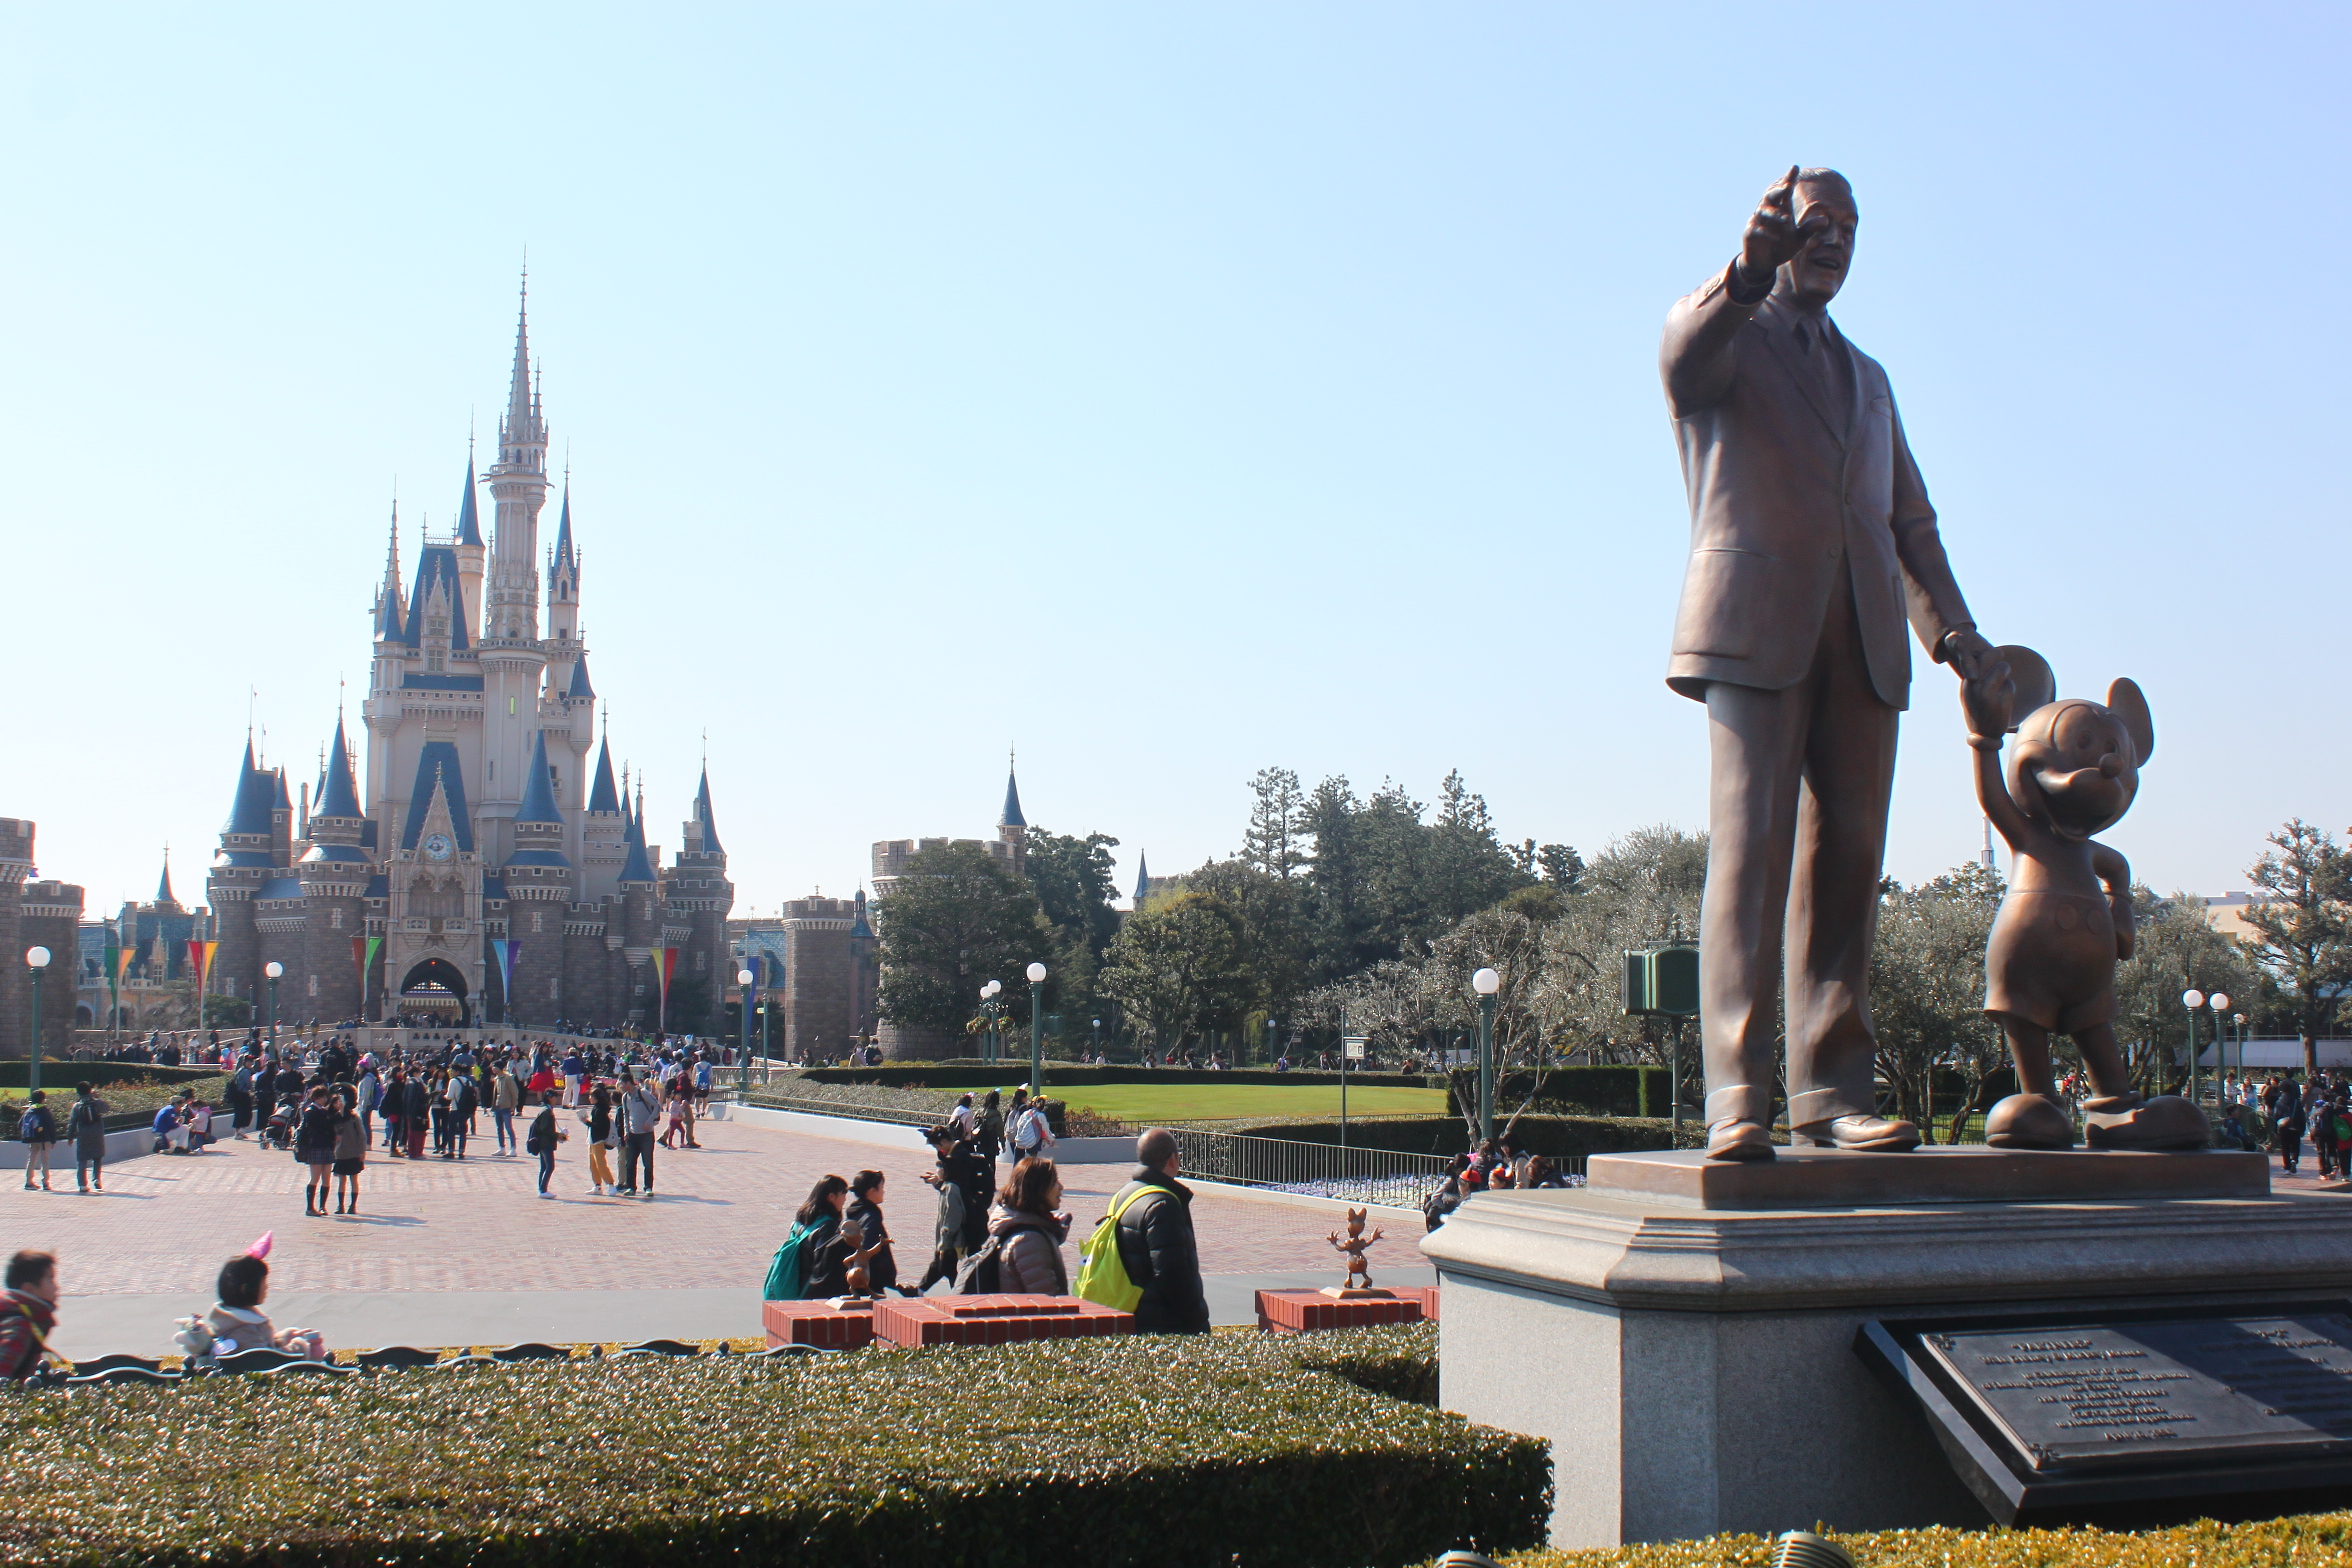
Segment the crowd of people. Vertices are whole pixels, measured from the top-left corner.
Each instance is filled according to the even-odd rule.
[[[551,1198],[557,1148],[571,1137],[555,1116],[558,1107],[587,1131],[592,1196],[655,1197],[654,1147],[700,1149],[695,1127],[707,1109],[715,1063],[709,1047],[668,1039],[477,1044],[461,1033],[412,1037],[402,1046],[363,1051],[348,1035],[293,1033],[273,1044],[256,1029],[241,1040],[212,1038],[195,1048],[229,1075],[219,1108],[185,1089],[158,1108],[150,1126],[156,1154],[196,1155],[218,1140],[224,1110],[229,1139],[288,1151],[307,1171],[305,1215],[345,1215],[359,1212],[361,1174],[378,1147],[386,1158],[466,1160],[487,1119],[494,1158],[537,1157],[539,1196]],[[25,1187],[50,1190],[51,1152],[58,1141],[73,1143],[81,1192],[102,1191],[107,1107],[84,1081],[62,1121],[42,1090],[34,1092],[15,1132],[27,1151]],[[167,1044],[135,1046],[152,1060],[189,1053]]]
[[[823,1177],[814,1185],[773,1259],[763,1294],[770,1300],[847,1299],[852,1265],[863,1259],[865,1296],[924,1294],[944,1281],[953,1293],[1078,1296],[1114,1302],[1133,1312],[1139,1332],[1206,1333],[1209,1317],[1190,1210],[1192,1191],[1179,1180],[1180,1156],[1174,1135],[1156,1128],[1137,1139],[1137,1168],[1111,1202],[1085,1247],[1088,1263],[1074,1280],[1062,1251],[1072,1227],[1043,1112],[1020,1090],[1002,1117],[995,1092],[978,1105],[966,1094],[945,1123],[925,1131],[936,1163],[922,1178],[935,1196],[929,1260],[911,1285],[903,1277],[883,1210],[888,1179],[877,1169]],[[1000,1146],[1008,1169],[995,1179]]]
[[[2216,1088],[2221,1113],[2216,1125],[2216,1143],[2222,1147],[2276,1153],[2284,1173],[2299,1174],[2306,1137],[2322,1180],[2352,1175],[2352,1088],[2342,1073],[2320,1072],[2307,1079],[2297,1073],[2271,1074],[2259,1083],[2248,1075],[2226,1074]]]

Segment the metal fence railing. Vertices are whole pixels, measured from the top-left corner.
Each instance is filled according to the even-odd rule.
[[[1184,1172],[1207,1179],[1356,1202],[1417,1208],[1443,1184],[1449,1162],[1445,1156],[1337,1146],[1200,1130],[1174,1129]]]

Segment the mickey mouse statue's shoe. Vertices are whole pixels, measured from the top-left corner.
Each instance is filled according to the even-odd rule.
[[[2086,1140],[2094,1148],[2171,1151],[2204,1149],[2210,1143],[2210,1127],[2203,1111],[2181,1096],[2165,1095],[2143,1100],[2135,1091],[2083,1101]]]
[[[2006,1097],[1993,1106],[1985,1121],[1985,1143],[1992,1148],[2035,1150],[2059,1150],[2072,1148],[2076,1141],[2072,1120],[2056,1101],[2042,1094],[2022,1093]]]
[[[1862,1152],[1907,1152],[1917,1147],[1921,1140],[1917,1127],[1908,1121],[1863,1114],[1846,1114],[1795,1128],[1796,1135],[1809,1139],[1815,1146]]]

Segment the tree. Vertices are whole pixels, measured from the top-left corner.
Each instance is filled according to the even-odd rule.
[[[1300,881],[1275,875],[1239,859],[1212,862],[1181,879],[1181,888],[1207,893],[1221,900],[1240,919],[1244,962],[1251,974],[1251,988],[1256,1004],[1283,1018],[1293,1016],[1292,1002],[1305,988],[1311,957],[1304,917],[1304,889]]]
[[[2187,1036],[2187,1022],[2180,999],[2185,988],[2224,992],[2248,1004],[2265,989],[2262,977],[2244,945],[2211,926],[2202,897],[2179,893],[2162,900],[2144,886],[2133,887],[2135,939],[2133,958],[2119,965],[2116,980],[2117,1012],[2115,1027],[2119,1039],[2134,1042],[2132,1081],[2156,1093],[2170,1087],[2168,1064],[2186,1059],[2173,1045]]]
[[[1583,860],[1572,846],[1547,843],[1536,850],[1535,860],[1545,883],[1566,895],[1580,891],[1585,868]]]
[[[1560,900],[1558,916],[1541,931],[1542,967],[1530,1005],[1555,1056],[1579,1052],[1587,1061],[1668,1062],[1675,1027],[1669,1021],[1629,1017],[1622,1009],[1623,956],[1628,950],[1674,939],[1695,941],[1706,870],[1708,837],[1659,824],[1615,839],[1582,870],[1580,894]],[[1686,1094],[1700,1081],[1696,1071],[1685,1071]]]
[[[2270,847],[2248,871],[2258,895],[2240,917],[2255,933],[2253,955],[2291,1005],[2294,1026],[2301,1040],[2306,1081],[2317,1078],[2317,1040],[2334,1026],[2346,985],[2352,982],[2352,921],[2345,906],[2352,891],[2352,861],[2330,835],[2296,817],[2266,839]]]
[[[976,843],[949,843],[924,849],[909,857],[893,891],[873,907],[881,970],[880,1015],[904,1027],[959,1033],[975,1011],[980,984],[991,977],[1005,982],[1008,1002],[1017,1010],[1026,1006],[1025,966],[1047,948],[1052,934],[1033,888],[1006,869]]]
[[[1131,915],[1112,944],[1101,977],[1102,989],[1122,1007],[1128,1022],[1146,1048],[1164,1054],[1201,1029],[1237,1027],[1254,997],[1240,917],[1222,898],[1209,893],[1189,890],[1148,898],[1143,909]]]
[[[1281,880],[1289,880],[1307,860],[1299,845],[1305,833],[1307,799],[1301,792],[1297,773],[1286,768],[1272,767],[1261,769],[1252,782],[1254,801],[1241,859],[1256,871]]]
[[[1032,827],[1027,838],[1026,871],[1052,935],[1049,950],[1043,955],[1049,970],[1048,986],[1056,1009],[1066,1015],[1092,1014],[1100,1008],[1099,969],[1119,926],[1113,863],[1108,851],[1120,841],[1099,832],[1080,837],[1059,835]]]
[[[1876,1069],[1896,1091],[1896,1115],[1923,1123],[1932,1143],[1933,1073],[1941,1065],[1961,1072],[1967,1088],[1951,1111],[1945,1142],[1955,1142],[1989,1077],[2007,1063],[2005,1037],[1983,1014],[1986,951],[1993,919],[2006,889],[1997,871],[1968,863],[1909,891],[1890,879],[1882,887],[1871,954],[1870,1011],[1877,1040]]]

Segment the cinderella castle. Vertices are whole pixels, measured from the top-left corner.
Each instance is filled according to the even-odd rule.
[[[553,547],[541,554],[539,520],[549,494],[547,428],[529,354],[525,297],[497,461],[479,481],[471,458],[453,536],[424,539],[412,582],[402,584],[396,512],[384,579],[374,601],[372,669],[361,711],[367,750],[360,766],[340,716],[316,781],[290,796],[285,770],[261,765],[249,739],[208,885],[216,942],[205,990],[254,999],[259,1018],[276,964],[279,1019],[330,1022],[408,1018],[448,1023],[711,1029],[732,971],[726,923],[733,902],[705,769],[672,864],[647,839],[642,781],[634,804],[595,725],[595,694],[580,633],[581,557],[574,540],[567,485]],[[492,539],[484,544],[476,496],[485,483],[496,507]]]

